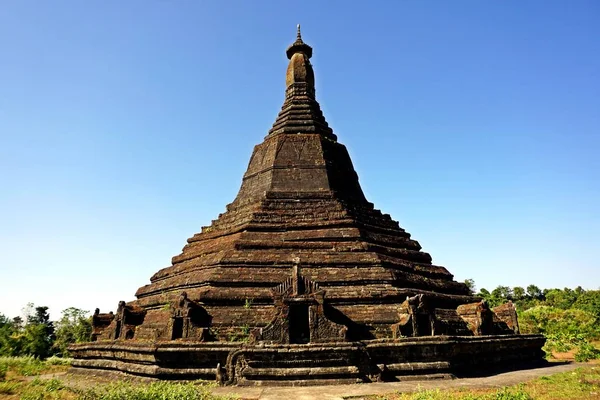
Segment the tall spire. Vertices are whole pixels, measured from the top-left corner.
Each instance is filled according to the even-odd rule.
[[[304,43],[301,37],[300,24],[297,24],[297,36],[296,40],[293,44],[289,46],[286,52],[288,59],[291,59],[294,54],[299,53],[304,53],[308,58],[312,58],[312,48],[308,45]]]
[[[289,60],[286,76],[286,97],[282,109],[269,134],[290,133],[316,133],[326,136],[333,140],[337,139],[328,125],[316,100],[315,93],[315,80],[313,68],[310,61],[312,54],[312,47],[303,42],[299,25],[298,24],[296,40],[287,48],[286,53]]]

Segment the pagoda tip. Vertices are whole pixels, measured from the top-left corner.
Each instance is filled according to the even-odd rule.
[[[300,24],[297,24],[297,39],[301,40],[301,35]]]

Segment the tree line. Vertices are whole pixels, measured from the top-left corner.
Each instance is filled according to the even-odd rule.
[[[59,321],[51,321],[48,312],[48,306],[36,306],[30,302],[23,310],[23,317],[18,316],[11,319],[0,313],[0,356],[32,356],[43,359],[54,355],[65,357],[69,356],[67,348],[70,344],[89,341],[92,329],[91,316],[88,316],[89,312],[73,307],[68,308],[62,311]]]
[[[482,298],[492,307],[511,301],[515,304],[521,333],[545,334],[547,341],[545,348],[546,353],[575,351],[575,360],[584,361],[600,357],[600,351],[594,344],[600,343],[600,290],[585,290],[580,286],[574,289],[568,288],[541,289],[533,284],[526,287],[518,287],[499,286],[491,291],[483,288],[476,292],[475,282],[471,279],[464,281],[474,294]]]

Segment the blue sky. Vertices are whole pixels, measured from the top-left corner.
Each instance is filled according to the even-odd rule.
[[[283,104],[287,47],[295,38],[295,25],[301,22],[305,41],[313,47],[318,99],[330,125],[349,150],[368,200],[400,222],[438,263],[447,267],[459,281],[472,277],[481,288],[535,284],[541,287],[600,287],[600,60],[600,4],[596,1],[376,1],[368,2],[326,1],[283,2],[275,1],[63,1],[47,2],[3,1],[0,17],[0,313],[15,317],[27,302],[50,306],[53,319],[67,306],[114,311],[119,300],[132,300],[136,289],[180,252],[186,239],[216,218],[235,197],[254,145],[261,142]]]

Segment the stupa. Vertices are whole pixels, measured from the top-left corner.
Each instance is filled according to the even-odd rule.
[[[537,335],[520,335],[515,309],[511,302],[493,310],[472,294],[464,283],[456,282],[446,268],[432,264],[432,257],[391,217],[375,208],[364,196],[347,150],[326,122],[315,96],[315,77],[310,61],[313,49],[302,40],[299,26],[296,40],[286,51],[288,59],[285,99],[277,119],[263,141],[255,147],[237,197],[212,224],[190,238],[180,254],[172,258],[172,265],[153,274],[149,284],[137,289],[135,301],[119,303],[116,313],[94,312],[92,342],[72,346],[75,372],[115,371],[163,379],[215,379],[224,384],[303,384],[392,380],[421,375],[439,378],[485,366],[541,360],[544,337]]]

